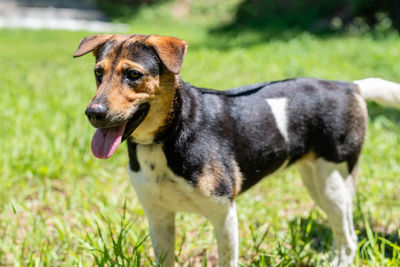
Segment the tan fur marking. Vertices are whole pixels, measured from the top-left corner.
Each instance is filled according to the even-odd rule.
[[[127,69],[134,69],[141,72],[142,73],[146,73],[146,71],[141,65],[134,62],[130,60],[122,58],[118,64],[116,68],[116,72],[119,73]]]
[[[296,164],[300,164],[304,162],[311,162],[311,163],[315,162],[318,158],[318,156],[312,151],[310,151],[304,155],[298,160],[294,163]]]
[[[108,95],[108,103],[111,111],[116,112],[131,112],[134,106],[138,106],[142,103],[147,101],[151,104],[153,98],[155,98],[155,92],[158,85],[158,81],[157,77],[144,76],[134,90],[133,90],[127,86],[121,85],[118,77],[114,79],[111,83],[111,87],[110,91]]]
[[[213,194],[218,183],[217,182],[217,177],[215,177],[213,173],[204,172],[201,176],[201,177],[197,186],[198,186],[198,188],[203,195],[207,197],[211,197]]]
[[[186,42],[177,38],[173,37],[163,36],[151,35],[145,41],[147,45],[154,47],[161,60],[168,70],[176,74],[178,74],[182,65],[188,46]]]
[[[96,50],[97,52],[97,48],[101,46],[106,42],[111,39],[114,35],[108,34],[102,34],[104,35],[99,35],[91,36],[83,38],[78,46],[78,47],[73,56],[75,57],[79,57],[84,55],[92,51],[93,51],[95,56],[97,55]]]
[[[233,158],[232,161],[234,168],[233,175],[234,187],[232,199],[233,199],[240,194],[242,185],[243,177],[239,167],[237,163]]]
[[[178,81],[178,75],[165,74],[160,77],[159,82],[159,86],[154,86],[154,91],[149,97],[150,110],[148,114],[144,120],[139,126],[132,134],[131,136],[135,142],[144,144],[152,142],[156,134],[166,123],[169,115],[172,110],[172,106],[173,98]],[[144,88],[139,90],[148,90],[148,86]]]
[[[349,109],[350,107],[349,119],[352,123],[351,131],[347,134],[352,138],[353,142],[360,144],[362,144],[364,140],[367,127],[368,116],[366,104],[363,98],[357,93],[353,93],[352,97],[349,100]]]
[[[105,73],[111,70],[111,62],[109,58],[106,58],[96,63],[95,68],[98,67],[104,68],[103,69]]]
[[[221,180],[224,179],[224,173],[220,162],[216,160],[211,160],[203,170],[202,174],[200,175],[199,180],[197,186],[199,190],[200,190],[202,194],[208,197],[212,196],[214,193]]]
[[[360,95],[361,93],[360,88],[358,84],[354,84],[354,86],[352,86],[352,88],[356,93]]]
[[[360,94],[356,93],[354,96],[357,103],[357,104],[353,105],[356,107],[353,110],[353,116],[359,116],[360,113],[364,122],[364,124],[363,126],[365,127],[363,131],[362,130],[363,134],[364,134],[367,128],[368,122],[368,115],[367,106],[365,101]]]
[[[132,40],[133,41],[134,41],[140,38],[141,36],[124,35],[116,34],[115,34],[111,40],[118,42],[118,43],[126,40],[131,38]]]
[[[139,83],[135,88],[135,90],[121,83],[121,79],[119,74],[121,74],[123,66],[127,66],[129,64],[126,61],[118,65],[119,67],[113,75],[108,82],[107,86],[108,90],[107,95],[107,99],[110,112],[116,116],[123,118],[128,119],[133,109],[138,106],[152,96],[154,91],[157,86],[157,79],[153,77],[149,76],[145,76],[141,79]],[[132,62],[131,64],[136,66],[139,65]]]
[[[230,183],[232,180],[232,196],[228,196],[233,200],[236,196],[240,194],[242,182],[242,174],[240,170],[236,161],[232,157],[231,161],[233,165],[233,170],[223,170],[225,169],[221,162],[217,160],[210,160],[204,169],[202,173],[199,178],[198,182],[197,187],[202,194],[209,197],[214,195],[217,187],[222,183]],[[229,177],[226,177],[226,171],[229,171]]]

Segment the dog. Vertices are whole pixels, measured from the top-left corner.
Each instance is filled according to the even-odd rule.
[[[209,219],[213,224],[218,246],[219,266],[238,266],[238,225],[235,201],[237,197],[263,178],[276,171],[294,165],[298,167],[303,181],[310,195],[326,214],[333,231],[333,240],[331,260],[332,266],[347,266],[352,264],[357,247],[357,237],[353,225],[352,206],[359,159],[367,126],[367,111],[365,100],[372,100],[391,107],[400,108],[400,84],[376,78],[372,78],[351,82],[328,81],[309,78],[301,78],[255,84],[222,91],[194,87],[182,81],[179,74],[188,46],[186,42],[177,38],[153,35],[127,35],[105,34],[83,38],[73,56],[78,57],[92,52],[96,59],[94,71],[97,89],[85,112],[91,124],[97,129],[91,143],[92,153],[98,158],[106,159],[112,156],[122,141],[127,140],[129,163],[128,169],[130,180],[147,216],[152,243],[157,263],[166,266],[174,266],[174,218],[177,211],[198,213]]]

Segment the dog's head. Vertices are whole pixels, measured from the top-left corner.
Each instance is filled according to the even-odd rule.
[[[73,57],[79,57],[92,51],[96,59],[94,70],[97,86],[97,90],[85,112],[91,124],[98,129],[92,139],[92,153],[99,158],[109,158],[125,138],[132,137],[137,143],[151,143],[160,128],[166,121],[172,105],[174,91],[179,81],[179,74],[187,48],[187,42],[173,37],[150,35],[119,35],[103,34],[84,38],[80,43]]]

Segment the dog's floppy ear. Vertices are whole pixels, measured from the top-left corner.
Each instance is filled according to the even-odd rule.
[[[153,47],[158,55],[162,62],[168,70],[175,74],[179,74],[185,56],[188,45],[185,41],[174,37],[161,36],[155,35],[150,35],[145,41],[147,45]]]
[[[111,34],[104,34],[100,35],[96,35],[83,38],[80,42],[78,47],[73,56],[74,58],[82,56],[94,50],[98,47],[102,45],[113,37],[113,35]]]

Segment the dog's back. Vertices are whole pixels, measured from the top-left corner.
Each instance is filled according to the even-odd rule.
[[[165,128],[166,133],[158,140],[164,143],[164,150],[173,171],[193,184],[197,183],[199,174],[206,165],[219,165],[219,169],[214,167],[215,173],[225,177],[231,177],[237,164],[243,176],[243,181],[231,182],[221,180],[220,189],[216,190],[216,195],[227,195],[233,198],[235,183],[241,183],[241,192],[247,189],[262,178],[282,167],[296,162],[312,153],[314,157],[320,157],[333,162],[347,162],[349,171],[353,169],[361,149],[365,130],[366,116],[363,104],[359,99],[357,88],[353,83],[333,82],[303,78],[275,82],[225,91],[217,91],[192,87],[187,84],[178,92],[180,99],[175,109],[180,111],[172,121],[178,123]]]

